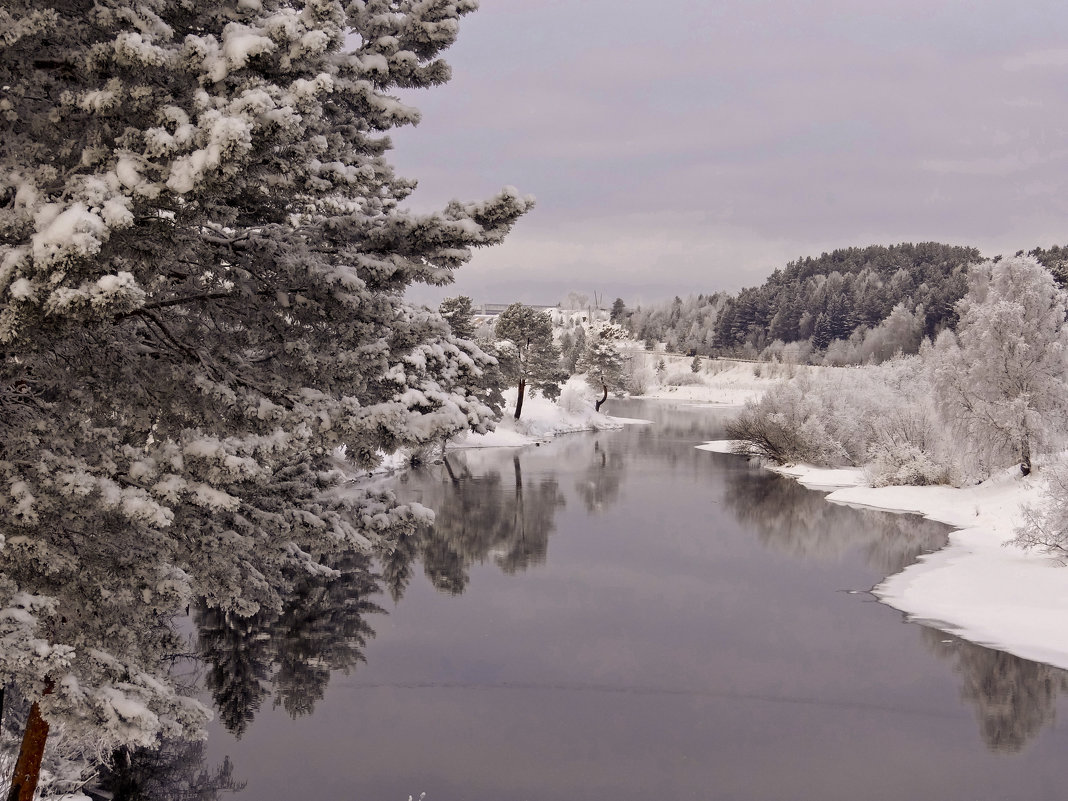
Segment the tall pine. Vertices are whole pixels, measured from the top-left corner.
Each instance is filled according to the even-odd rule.
[[[419,120],[391,91],[440,85],[450,74],[439,55],[457,36],[459,18],[476,7],[474,0],[102,0],[14,1],[0,9],[0,537],[0,677],[34,700],[35,721],[65,721],[105,746],[196,734],[206,715],[199,703],[176,694],[165,659],[184,645],[169,621],[194,598],[229,616],[281,610],[302,576],[333,575],[337,553],[384,543],[414,525],[418,514],[387,496],[340,485],[387,453],[492,425],[498,411],[482,379],[494,361],[471,342],[454,336],[440,315],[407,305],[401,295],[412,282],[446,284],[475,247],[497,244],[532,201],[510,188],[485,202],[453,202],[437,213],[414,215],[401,205],[415,184],[395,175],[386,158],[389,130]],[[35,781],[31,755],[19,766],[15,798],[29,798]]]

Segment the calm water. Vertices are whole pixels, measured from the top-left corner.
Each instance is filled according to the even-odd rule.
[[[1068,733],[1054,721],[1068,673],[971,644],[904,620],[864,591],[944,540],[945,528],[913,517],[848,509],[734,457],[697,451],[693,445],[722,435],[723,411],[665,404],[612,402],[612,414],[653,419],[656,425],[565,437],[543,447],[461,452],[396,482],[400,494],[438,510],[437,525],[376,566],[377,580],[355,559],[345,587],[311,587],[283,623],[236,633],[201,619],[207,651],[221,655],[205,679],[224,709],[203,756],[209,766],[231,756],[235,776],[248,782],[239,799],[399,801],[426,791],[426,801],[722,799],[866,799],[1062,799],[1068,796]]]

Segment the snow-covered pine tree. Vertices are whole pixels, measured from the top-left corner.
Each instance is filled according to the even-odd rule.
[[[597,336],[590,341],[576,365],[576,370],[585,374],[588,385],[595,390],[603,391],[603,395],[596,403],[596,410],[599,411],[601,406],[607,399],[609,391],[619,391],[623,389],[624,377],[624,365],[622,356],[610,340]]]
[[[400,295],[411,282],[446,283],[475,247],[497,244],[532,201],[509,189],[485,202],[453,202],[437,214],[415,215],[400,206],[415,184],[396,176],[385,159],[389,129],[418,121],[418,112],[389,94],[396,88],[430,87],[449,78],[440,54],[457,36],[459,18],[476,7],[474,0],[113,0],[11,1],[0,8],[0,532],[0,677],[40,701],[38,721],[62,719],[91,729],[103,748],[195,733],[205,717],[201,706],[173,692],[165,659],[180,645],[168,621],[193,598],[238,615],[276,609],[298,576],[330,572],[330,554],[379,542],[420,514],[386,496],[336,489],[343,476],[332,454],[341,445],[358,468],[373,467],[382,453],[439,440],[466,428],[485,429],[498,413],[479,382],[491,359],[471,342],[454,337],[440,315],[406,305]],[[19,766],[17,783],[32,796],[33,767]]]
[[[443,317],[449,324],[451,330],[456,336],[466,339],[473,338],[475,327],[473,317],[473,310],[471,298],[467,296],[461,295],[444,299],[439,305],[439,311]]]
[[[568,343],[561,340],[562,367],[569,375],[575,373],[578,363],[586,349],[587,338],[585,326],[579,321]]]
[[[555,399],[560,394],[560,384],[567,380],[567,375],[559,368],[560,354],[553,341],[552,323],[548,314],[533,309],[520,303],[512,303],[499,316],[495,325],[495,332],[500,342],[498,346],[502,371],[508,380],[517,386],[517,400],[514,418],[520,419],[524,399],[527,388],[539,391],[548,399]]]

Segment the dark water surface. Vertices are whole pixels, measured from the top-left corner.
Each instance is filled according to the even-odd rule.
[[[1053,720],[1068,674],[909,623],[864,591],[944,541],[946,528],[917,518],[845,508],[735,457],[696,451],[695,444],[722,436],[723,411],[662,403],[612,402],[611,413],[655,420],[655,425],[564,437],[542,447],[455,452],[447,462],[401,477],[397,492],[437,510],[437,525],[379,566],[381,593],[366,581],[336,599],[336,611],[291,625],[325,628],[326,634],[273,644],[267,634],[248,637],[273,653],[275,677],[264,681],[255,718],[240,709],[250,699],[231,696],[225,719],[241,738],[214,724],[206,751],[209,765],[230,754],[236,775],[248,782],[238,799],[401,801],[425,791],[427,801],[734,799],[818,800],[929,799],[1068,799],[1068,733]],[[329,642],[339,628],[352,652],[308,661],[308,643]],[[248,668],[226,663],[220,676]],[[348,674],[327,669],[351,662]]]

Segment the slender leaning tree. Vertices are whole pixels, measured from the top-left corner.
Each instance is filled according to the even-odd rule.
[[[30,798],[49,723],[61,720],[91,732],[99,749],[197,733],[206,710],[173,690],[166,660],[182,646],[170,621],[193,598],[235,616],[277,609],[301,576],[330,574],[336,553],[386,544],[422,514],[383,495],[343,488],[335,452],[342,445],[357,468],[373,468],[382,454],[490,426],[499,412],[482,377],[494,361],[472,343],[454,336],[439,315],[405,305],[400,295],[411,282],[446,284],[475,247],[497,244],[532,201],[509,189],[486,202],[451,203],[437,214],[415,215],[400,206],[415,184],[396,176],[384,157],[391,144],[383,132],[418,121],[418,112],[389,94],[396,88],[432,87],[450,76],[438,54],[455,40],[459,18],[476,7],[474,0],[5,0],[0,6],[0,563],[0,679],[35,701],[10,797]]]

